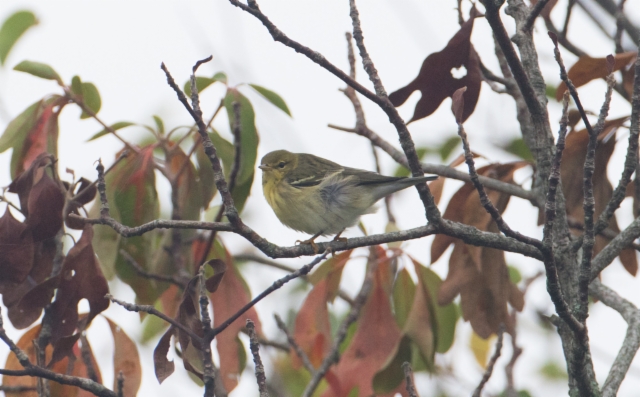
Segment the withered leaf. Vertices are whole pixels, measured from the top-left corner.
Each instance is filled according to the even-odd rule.
[[[44,175],[45,171],[44,167],[48,166],[53,161],[53,157],[47,153],[42,153],[32,162],[28,169],[18,175],[11,183],[8,190],[9,192],[18,194],[21,210],[25,216],[28,216],[28,208],[30,193],[32,188]]]
[[[64,217],[66,226],[73,229],[80,230],[84,229],[84,222],[67,217],[72,213],[79,216],[80,214],[78,209],[92,201],[95,197],[97,193],[97,189],[95,185],[85,178],[82,178],[71,187],[67,193],[67,201],[65,205]]]
[[[593,58],[583,54],[567,73],[568,77],[572,82],[576,88],[584,85],[593,80],[606,77],[609,73],[607,63],[608,65],[607,57],[599,58]],[[615,62],[613,71],[621,70],[634,61],[637,55],[637,52],[626,52],[613,55]],[[568,89],[563,81],[558,87],[556,91],[556,100],[561,101],[565,91]]]
[[[171,338],[175,332],[173,326],[171,326],[160,339],[153,353],[155,374],[160,384],[173,373],[175,369],[175,365],[174,362],[167,359],[167,354],[169,350]]]
[[[95,316],[105,310],[109,305],[109,300],[104,297],[109,291],[106,279],[102,273],[92,246],[93,230],[92,225],[86,225],[81,237],[68,253],[63,262],[62,269],[60,275],[59,287],[56,298],[51,307],[52,315],[52,341],[56,341],[60,338],[71,335],[78,325],[78,311],[77,307],[80,300],[85,299],[89,302],[90,309],[86,323],[90,323]]]
[[[567,135],[565,148],[561,165],[561,179],[566,202],[567,216],[575,223],[580,224],[584,223],[584,210],[583,171],[588,141],[588,132],[585,130],[573,131]],[[613,187],[607,176],[607,167],[614,150],[616,141],[616,131],[629,117],[624,117],[606,121],[603,131],[599,134],[595,157],[595,169],[593,177],[593,188],[595,203],[595,214],[596,220],[602,212],[613,195]],[[635,251],[632,247],[621,251],[620,257],[622,264],[629,273],[633,275],[637,273],[638,265]],[[598,234],[594,248],[594,256],[598,253],[608,244],[610,240]],[[615,215],[609,222],[609,229],[617,233],[620,231]],[[580,235],[582,231],[574,228],[573,233]]]
[[[444,49],[439,52],[430,54],[424,61],[417,77],[406,86],[390,94],[389,99],[395,107],[403,104],[415,90],[421,91],[422,95],[416,106],[410,122],[424,118],[432,114],[446,98],[452,96],[457,89],[467,86],[468,90],[465,96],[465,105],[460,120],[465,121],[473,112],[478,100],[482,82],[479,57],[470,41],[474,21],[478,14],[473,7],[470,17],[448,43]],[[462,67],[466,68],[466,75],[459,79],[452,76],[452,70]]]
[[[8,282],[15,283],[20,283],[24,281],[30,272],[33,265],[34,255],[34,250],[33,239],[31,233],[25,232],[27,226],[14,218],[8,206],[7,206],[4,214],[0,219],[0,283]]]
[[[62,227],[63,221],[64,193],[59,185],[55,182],[49,176],[45,174],[32,188],[29,194],[28,205],[28,214],[26,220],[27,229],[31,231],[34,241],[39,241],[54,237]]]
[[[451,243],[455,245],[449,261],[449,272],[438,292],[438,305],[450,304],[459,293],[461,297],[460,305],[464,319],[470,322],[472,327],[477,334],[485,338],[498,331],[501,323],[505,324],[508,331],[512,330],[513,325],[507,310],[507,302],[516,309],[521,310],[524,303],[521,292],[510,282],[503,251],[482,247],[469,246],[457,239],[439,235],[435,238],[431,251],[432,263],[440,257]],[[466,183],[453,196],[444,214],[445,218],[468,224],[485,231],[498,232],[498,228],[492,218],[484,209],[480,203],[477,191],[470,183]],[[504,182],[513,183],[513,173],[529,163],[521,161],[507,164],[492,164],[479,169],[478,174],[498,179]],[[501,213],[506,209],[510,195],[486,188],[488,197]]]
[[[114,339],[115,350],[114,351],[114,373],[118,375],[121,371],[125,379],[123,391],[123,397],[135,397],[141,384],[142,372],[139,355],[136,345],[124,331],[115,323],[111,320],[107,318],[108,323]],[[117,377],[114,377],[114,382],[113,389],[117,391]]]

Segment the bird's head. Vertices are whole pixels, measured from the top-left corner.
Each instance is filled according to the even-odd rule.
[[[277,150],[269,153],[262,158],[261,163],[258,167],[263,171],[263,184],[271,182],[278,182],[285,178],[285,176],[297,166],[298,155],[284,150]]]

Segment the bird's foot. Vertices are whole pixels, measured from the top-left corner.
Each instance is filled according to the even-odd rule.
[[[333,241],[342,242],[346,242],[348,239],[345,237],[341,237],[341,235],[344,230],[344,229],[336,235],[333,240]]]
[[[319,253],[319,248],[315,241],[316,238],[319,237],[322,232],[319,232],[310,238],[306,240],[296,240],[295,244],[297,245],[306,244],[311,245],[311,246],[313,250],[316,255]]]

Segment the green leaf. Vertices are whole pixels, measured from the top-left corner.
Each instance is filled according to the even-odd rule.
[[[444,161],[449,157],[452,152],[461,142],[460,138],[457,136],[453,136],[449,138],[439,147],[438,152],[439,153],[442,160],[443,161]]]
[[[90,109],[94,114],[98,113],[101,107],[101,100],[100,95],[96,86],[92,83],[84,82],[86,83],[82,83],[82,98],[84,105]],[[93,117],[91,115],[83,110],[83,111],[80,117],[82,119]]]
[[[25,138],[27,133],[32,129],[37,120],[37,115],[42,105],[43,101],[41,100],[30,106],[14,119],[9,124],[0,138],[0,154],[10,148],[14,147],[18,141]]]
[[[46,64],[38,62],[30,61],[22,61],[12,69],[23,72],[45,79],[51,80],[55,80],[61,85],[63,84],[62,80],[55,70],[50,66]]]
[[[206,88],[212,84],[216,82],[221,82],[227,85],[227,78],[226,74],[222,72],[218,72],[211,78],[206,77],[196,76],[196,86],[199,94]],[[187,96],[190,97],[192,93],[191,90],[191,83],[189,79],[184,86],[184,91]]]
[[[517,284],[523,279],[519,270],[513,266],[509,265],[508,268],[509,277],[510,281],[514,284]]]
[[[407,269],[403,268],[398,274],[394,285],[393,294],[394,314],[396,322],[401,329],[403,328],[409,315],[414,298],[416,287]]]
[[[4,65],[9,53],[15,44],[26,31],[31,27],[38,24],[38,22],[34,14],[29,11],[23,10],[14,13],[6,19],[0,28],[0,65]]]
[[[118,122],[113,124],[109,127],[113,130],[117,130],[130,126],[135,125],[135,123],[131,122]],[[97,133],[87,140],[87,142],[92,141],[110,133],[111,132],[107,129],[103,129]]]
[[[558,88],[557,86],[553,86],[549,84],[547,84],[545,89],[545,93],[548,98],[556,99],[556,92]]]
[[[74,94],[81,98],[83,94],[82,89],[82,82],[80,77],[76,75],[72,77],[71,84],[71,89]]]
[[[507,144],[500,145],[502,149],[519,157],[527,161],[534,162],[534,159],[529,149],[526,144],[522,138],[516,138],[511,141],[506,143]]]
[[[228,79],[226,74],[223,72],[216,72],[218,73],[214,74],[213,79],[215,80],[223,83],[226,84],[228,83]]]
[[[236,182],[236,189],[231,193],[240,212],[249,195],[254,176],[257,157],[257,151],[259,139],[255,123],[255,114],[252,106],[249,100],[237,90],[229,88],[223,102],[227,112],[231,130],[233,130],[235,116],[233,108],[233,103],[237,101],[240,105],[240,129],[241,127],[240,142],[241,151],[240,168]]]
[[[549,361],[542,366],[539,371],[542,376],[550,380],[565,381],[568,377],[567,373],[565,368],[557,363],[552,361]]]
[[[159,116],[155,115],[153,115],[154,122],[156,123],[157,131],[160,135],[163,135],[165,133],[165,129],[163,121]]]
[[[249,84],[249,85],[271,103],[280,109],[292,118],[292,116],[289,109],[284,100],[276,93],[270,90],[258,85],[253,84]]]
[[[408,336],[404,336],[399,342],[394,351],[387,360],[387,362],[383,365],[381,370],[376,373],[372,382],[374,390],[376,394],[388,394],[395,390],[402,382],[405,378],[402,366],[403,362],[411,362],[412,357],[411,340]]]
[[[438,275],[430,269],[424,266],[420,266],[421,274],[422,280],[428,291],[432,305],[432,310],[435,315],[436,325],[436,352],[443,353],[450,349],[454,341],[456,324],[459,316],[454,304],[450,304],[443,306],[437,305],[437,297],[438,291],[442,283],[442,281]]]

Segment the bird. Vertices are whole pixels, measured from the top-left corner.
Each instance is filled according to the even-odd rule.
[[[339,235],[347,228],[356,225],[361,216],[377,211],[374,204],[381,199],[393,193],[411,186],[437,179],[437,176],[406,177],[396,177],[386,176],[370,171],[346,167],[326,159],[308,153],[294,153],[284,150],[276,150],[265,155],[258,166],[262,171],[262,181],[264,197],[281,223],[292,229],[312,235],[308,240],[295,242],[302,244],[311,244],[316,254],[318,249],[314,241],[318,236],[336,235],[335,240],[342,240]]]

